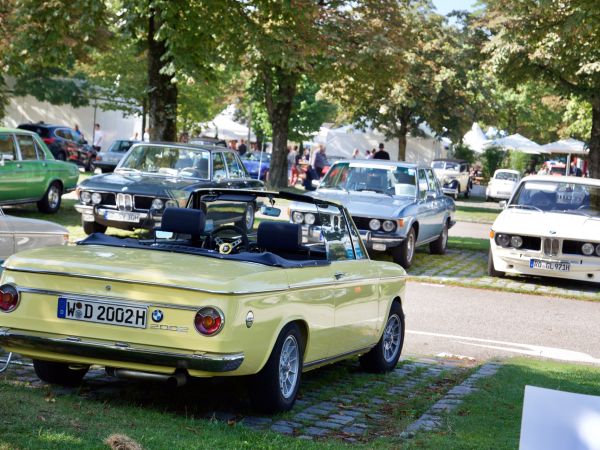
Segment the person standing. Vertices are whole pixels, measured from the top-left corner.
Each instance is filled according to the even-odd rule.
[[[355,148],[352,153],[352,159],[358,159],[360,156],[360,152],[358,148]]]
[[[319,179],[323,176],[323,171],[326,166],[329,165],[326,155],[326,151],[324,145],[320,144],[318,149],[315,153],[313,163],[312,165]]]
[[[287,163],[288,167],[288,184],[294,187],[294,179],[297,178],[297,173],[295,169],[296,164],[296,160],[298,153],[298,147],[294,145],[293,149],[290,147],[288,147]],[[294,177],[295,171],[296,173],[296,177]]]
[[[83,133],[80,130],[78,124],[75,124],[74,126],[74,130],[79,136],[79,140],[81,141],[85,141]]]
[[[244,140],[242,139],[240,144],[238,147],[238,152],[240,156],[243,156],[247,151],[247,147]]]
[[[390,160],[390,158],[389,154],[384,148],[384,144],[380,142],[379,146],[379,150],[373,155],[373,159]]]
[[[93,147],[96,152],[100,152],[103,142],[103,131],[101,131],[100,126],[97,122],[95,125],[95,129],[93,139]]]

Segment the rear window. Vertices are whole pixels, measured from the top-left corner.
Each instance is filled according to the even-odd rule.
[[[49,130],[48,128],[33,124],[24,124],[17,127],[20,129],[36,132],[39,136],[44,137],[49,137]]]

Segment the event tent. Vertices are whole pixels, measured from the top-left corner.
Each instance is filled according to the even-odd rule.
[[[383,143],[392,160],[396,160],[398,152],[398,139],[387,140],[384,135],[375,129],[369,128],[363,130],[351,125],[347,125],[337,128],[332,128],[321,127],[320,131],[313,139],[314,143],[326,145],[326,152],[328,156],[346,158],[351,158],[352,153],[355,148],[359,149],[361,156],[364,157],[366,151],[378,147],[379,143]],[[446,153],[446,143],[428,134],[427,129],[423,129],[425,136],[421,137],[407,136],[406,161],[412,162],[429,163],[432,159],[444,157]]]
[[[491,146],[501,147],[507,150],[513,150],[518,151],[529,154],[539,154],[544,153],[542,146],[527,138],[517,133],[501,138],[492,140],[488,145],[488,147]]]
[[[570,154],[579,155],[587,155],[589,151],[584,142],[575,139],[569,138],[546,144],[542,146],[544,153]]]
[[[482,153],[490,141],[484,133],[478,123],[474,122],[471,128],[471,130],[466,133],[463,138],[463,143],[469,147],[474,151],[478,153]]]
[[[235,121],[233,118],[235,111],[235,107],[231,105],[215,117],[212,121],[202,124],[202,133],[203,135],[217,138],[225,140],[247,140],[249,131],[248,127],[245,125]],[[252,132],[250,135],[250,141],[254,141],[256,138]]]

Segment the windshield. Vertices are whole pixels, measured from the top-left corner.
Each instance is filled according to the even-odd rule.
[[[595,217],[600,217],[600,187],[591,185],[579,184],[564,182],[540,181],[527,181],[521,184],[517,192],[511,201],[509,206],[518,207],[530,207],[546,211],[560,212],[580,214]]]
[[[120,165],[119,169],[125,171],[136,171],[162,174],[166,176],[176,176],[200,178],[205,179],[209,179],[209,164],[210,152],[205,150],[153,145],[140,145],[133,148]]]
[[[262,156],[261,157],[261,152],[246,152],[245,154],[241,156],[242,159],[254,161],[260,161],[262,157],[262,162],[269,162],[271,158],[271,154],[264,152],[262,152]]]
[[[415,196],[416,192],[416,183],[415,179],[416,169],[391,165],[387,166],[371,165],[367,163],[340,163],[334,165],[323,179],[320,185],[320,189],[338,189],[348,191],[369,191],[391,195],[398,195]]]
[[[437,169],[455,170],[458,171],[460,167],[458,163],[446,161],[433,161],[432,164],[432,168]]]
[[[516,182],[520,179],[519,178],[518,174],[509,172],[497,172],[495,176],[495,179],[500,180],[507,180]]]

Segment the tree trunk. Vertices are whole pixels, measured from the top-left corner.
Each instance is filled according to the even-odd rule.
[[[591,136],[589,144],[589,169],[590,177],[600,179],[600,98],[597,98],[592,101],[592,125]]]
[[[406,156],[407,136],[408,130],[407,121],[403,120],[401,123],[398,135],[398,161],[406,161]]]
[[[155,41],[155,33],[159,27],[157,14],[153,11],[149,19],[148,28],[148,91],[150,139],[154,140],[175,142],[177,135],[176,125],[177,109],[177,96],[178,92],[176,84],[172,82],[172,76],[160,72],[162,68],[167,66],[172,61],[166,56],[167,50],[165,41]]]
[[[265,101],[273,134],[273,150],[270,164],[269,175],[269,184],[274,188],[283,188],[288,186],[287,155],[288,157],[287,145],[289,130],[289,122],[292,110],[293,99],[296,93],[298,74],[294,73],[288,73],[280,68],[275,68],[265,65],[262,74],[265,91]]]

